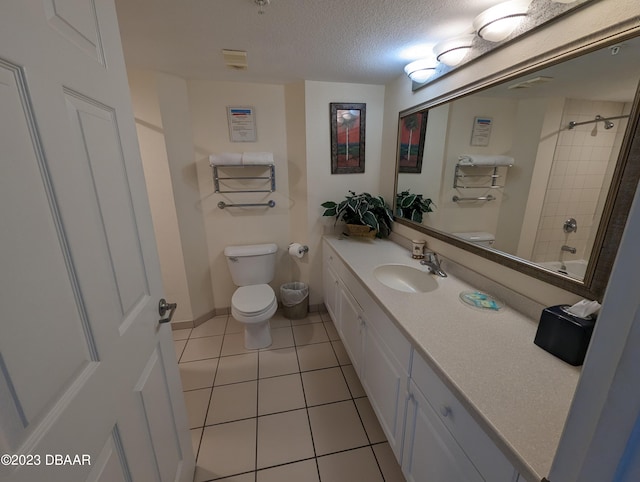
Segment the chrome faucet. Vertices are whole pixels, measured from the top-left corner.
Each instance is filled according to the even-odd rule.
[[[577,251],[578,250],[574,247],[573,247],[566,245],[562,245],[561,247],[561,251],[565,251],[571,253],[571,254],[575,254]]]
[[[430,272],[437,275],[441,277],[447,277],[447,274],[441,269],[440,262],[438,258],[436,253],[431,251],[426,251],[425,254],[426,259],[421,260],[419,264],[426,266]]]

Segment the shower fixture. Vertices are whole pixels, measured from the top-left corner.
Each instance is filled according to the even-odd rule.
[[[590,134],[593,137],[597,136],[598,130],[598,123],[597,121],[601,119],[601,117],[600,115],[596,115],[596,122],[594,122],[594,126]]]
[[[563,227],[563,231],[568,234],[573,232],[577,232],[577,222],[575,218],[568,218],[564,223]]]
[[[600,115],[596,115],[594,119],[582,122],[570,121],[568,125],[568,129],[571,130],[577,126],[592,123],[596,123],[602,121],[604,124],[604,128],[608,130],[614,127],[615,125],[612,120],[624,118],[628,118],[630,115],[623,115],[605,118]],[[592,131],[592,135],[596,135],[594,134],[597,133],[597,124]]]
[[[616,125],[610,120],[604,119],[601,115],[596,115],[594,123],[594,127],[591,132],[590,136],[597,136],[597,128],[598,124],[596,124],[600,121],[603,121],[605,130],[608,130],[614,127]]]
[[[260,14],[264,14],[265,12],[265,7],[270,5],[270,0],[254,0],[254,2],[258,7],[258,13]]]

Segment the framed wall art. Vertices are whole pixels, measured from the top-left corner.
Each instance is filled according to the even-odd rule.
[[[330,103],[331,154],[331,174],[363,173],[365,169],[365,140],[366,118],[366,103]]]
[[[398,147],[399,151],[399,172],[404,173],[420,173],[422,169],[423,154],[428,112],[424,111],[412,113],[400,118],[399,129]]]

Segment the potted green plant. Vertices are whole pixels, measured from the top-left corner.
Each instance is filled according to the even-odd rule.
[[[321,204],[324,209],[323,216],[335,216],[337,221],[341,220],[345,222],[351,234],[361,235],[373,237],[384,238],[390,234],[393,221],[392,211],[382,196],[374,196],[365,192],[358,194],[350,190],[345,200],[339,203],[328,201]]]
[[[414,194],[407,190],[397,193],[396,198],[396,216],[411,220],[416,222],[421,223],[423,219],[423,213],[428,212],[432,212],[435,205],[430,198],[426,198],[421,194]]]

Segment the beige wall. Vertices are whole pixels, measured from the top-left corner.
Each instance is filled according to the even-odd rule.
[[[484,186],[465,189],[453,189],[456,165],[460,156],[468,154],[497,155],[511,155],[514,121],[517,104],[513,100],[470,96],[454,102],[451,109],[444,163],[443,180],[443,187],[438,205],[441,229],[447,232],[482,231],[496,235],[498,219],[503,200],[502,190],[485,188],[492,183],[489,177],[481,177],[459,180],[459,185],[476,186]],[[490,117],[493,121],[489,144],[485,146],[470,146],[474,118],[478,116]],[[493,195],[496,199],[488,202],[453,202],[453,196],[468,197],[484,196],[489,194]],[[499,167],[497,184],[503,185],[509,181],[511,168]],[[465,174],[493,174],[493,168],[480,167],[476,168],[464,168],[460,170]]]
[[[308,207],[307,196],[307,164],[306,141],[307,136],[306,125],[305,86],[304,81],[285,85],[285,102],[287,145],[287,160],[290,200],[289,220],[290,226],[290,240],[305,245],[310,245],[310,235],[307,214]],[[311,277],[311,259],[317,253],[313,252],[299,259],[290,258],[291,274],[291,281],[303,281],[308,284]],[[314,290],[310,295],[310,303],[315,305],[322,301],[321,295]]]
[[[564,98],[551,98],[544,104],[538,101],[538,106],[546,106],[544,117],[541,121],[540,141],[530,176],[530,188],[527,194],[526,205],[522,214],[522,222],[516,255],[528,259],[532,259],[533,250],[540,217],[542,212],[546,188],[548,181],[558,137],[558,127],[561,122]]]
[[[278,85],[203,81],[189,81],[189,104],[196,156],[201,200],[200,209],[204,217],[208,254],[203,258],[211,268],[211,281],[215,297],[216,309],[228,308],[235,287],[231,279],[223,251],[226,246],[247,244],[276,243],[279,247],[275,279],[271,284],[276,290],[283,283],[291,280],[291,262],[286,250],[290,241],[290,206],[287,155],[287,146],[284,86]],[[265,152],[273,152],[275,162],[276,182],[276,193],[215,193],[211,168],[209,164],[209,154],[224,152]],[[255,108],[257,142],[230,142],[227,118],[227,106],[251,106]],[[273,208],[261,207],[220,209],[216,206],[220,200],[229,203],[262,203],[273,199],[277,205]],[[260,176],[266,175],[267,171],[260,168],[225,168],[224,177],[250,174]],[[266,187],[256,180],[255,185],[259,190]],[[247,182],[246,188],[253,188],[255,182]]]
[[[340,202],[350,190],[358,193],[365,191],[375,195],[379,193],[379,183],[382,163],[394,163],[394,154],[383,161],[380,154],[382,146],[381,142],[383,122],[385,86],[305,81],[306,136],[307,204],[307,219],[309,234],[310,258],[310,277],[311,303],[319,303],[322,299],[321,237],[324,233],[333,231],[334,218],[323,218],[321,204],[329,200]],[[331,174],[329,107],[330,102],[366,103],[365,172],[356,174]],[[389,196],[386,201],[392,205],[392,200]]]
[[[509,169],[508,176],[503,190],[504,200],[500,210],[496,232],[496,248],[509,253],[517,253],[528,197],[530,193],[532,175],[536,162],[539,145],[542,150],[548,143],[541,134],[547,110],[552,103],[552,99],[537,99],[533,98],[520,100],[517,104],[517,113],[514,122],[514,134],[510,154],[516,159],[514,167]]]
[[[206,263],[207,251],[205,228],[200,201],[201,197],[198,187],[198,175],[195,165],[186,81],[178,77],[159,73],[156,76],[156,85],[162,118],[172,186],[183,253],[184,263],[194,319],[199,320],[212,314],[214,309],[214,293],[211,288],[210,273],[210,265]]]
[[[147,71],[129,70],[128,75],[141,154],[160,261],[163,285],[166,299],[178,305],[172,322],[191,322],[194,318],[184,262],[183,253],[171,180],[163,127],[155,81],[155,73]]]

